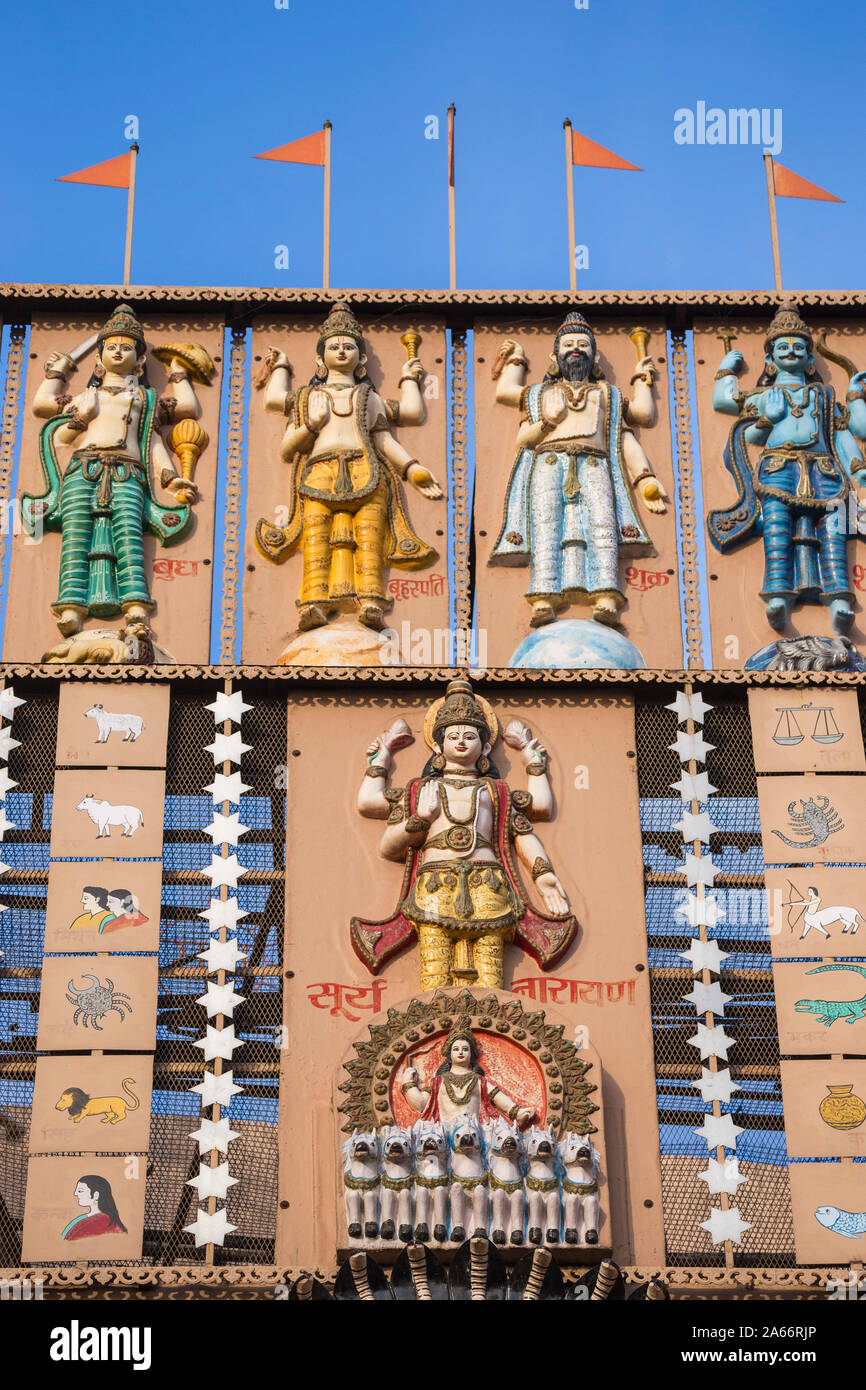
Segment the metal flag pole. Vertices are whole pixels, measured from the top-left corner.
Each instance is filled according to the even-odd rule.
[[[773,158],[770,151],[765,150],[763,154],[767,184],[770,227],[773,257],[775,289],[779,292],[783,290],[776,206],[776,201]]]
[[[331,188],[331,137],[332,123],[327,120],[323,123],[324,137],[324,214],[323,237],[323,288],[329,288],[330,276],[330,210]]]
[[[123,281],[124,286],[130,286],[134,210],[137,156],[140,147],[136,141],[130,144],[130,158],[127,213]]]
[[[565,138],[566,172],[566,189],[568,220],[569,263],[569,283],[572,294],[576,293],[577,286],[576,265],[575,230],[573,183],[572,136],[572,123],[568,117],[563,122]]]

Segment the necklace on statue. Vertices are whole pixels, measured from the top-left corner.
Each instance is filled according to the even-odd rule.
[[[443,1079],[446,1091],[453,1104],[458,1105],[465,1105],[469,1097],[475,1089],[478,1081],[477,1073],[470,1073],[463,1086],[463,1079],[458,1080],[450,1072],[444,1074]]]
[[[475,843],[475,821],[481,784],[476,781],[472,785],[470,808],[468,816],[463,819],[456,817],[449,806],[444,785],[441,789],[441,806],[444,814],[450,824],[444,836],[446,846],[456,852],[465,852],[471,850]]]

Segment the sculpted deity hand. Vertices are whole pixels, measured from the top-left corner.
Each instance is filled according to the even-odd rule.
[[[516,939],[547,969],[554,967],[578,930],[566,894],[531,823],[549,818],[554,806],[545,750],[524,725],[510,724],[507,737],[520,743],[529,789],[513,792],[495,773],[488,758],[496,735],[496,719],[488,705],[474,696],[467,680],[451,681],[446,698],[433,705],[425,729],[433,754],[421,778],[400,789],[391,789],[393,736],[375,740],[367,747],[368,765],[358,795],[358,809],[363,816],[388,820],[379,851],[385,859],[407,862],[403,897],[394,916],[384,923],[352,919],[352,939],[356,952],[374,974],[416,935],[421,946],[421,988],[427,990],[464,982],[502,989],[505,945]],[[535,911],[518,878],[515,858],[532,877],[549,916]]]
[[[631,379],[632,397],[626,401],[617,387],[601,380],[595,337],[580,313],[570,313],[557,333],[547,372],[542,382],[525,387],[528,363],[523,348],[511,338],[504,341],[493,367],[497,402],[521,409],[522,419],[517,438],[518,456],[509,482],[500,534],[490,558],[490,564],[530,565],[528,599],[532,608],[531,626],[549,624],[570,602],[591,603],[596,621],[616,625],[625,599],[619,576],[619,552],[624,547],[639,555],[650,548],[649,538],[634,511],[633,488],[651,513],[665,512],[666,494],[630,427],[655,423],[652,359],[645,354],[646,330],[636,330],[632,339],[643,347]]]
[[[337,304],[326,319],[318,341],[315,373],[309,384],[294,394],[290,389],[291,368],[287,356],[273,348],[266,354],[260,385],[265,387],[265,409],[291,415],[281,446],[282,457],[292,467],[290,519],[285,527],[259,521],[255,543],[266,558],[281,564],[300,544],[303,552],[303,576],[297,606],[300,631],[322,626],[337,612],[355,614],[369,629],[383,630],[392,601],[387,592],[386,566],[417,570],[439,558],[412,530],[403,506],[402,481],[428,499],[440,499],[444,492],[429,470],[410,456],[392,433],[393,425],[420,425],[426,416],[421,388],[425,370],[414,353],[404,365],[399,384],[399,400],[383,400],[373,388],[366,371],[366,348],[359,325],[347,305]]]
[[[724,452],[724,464],[736,481],[739,496],[732,507],[710,512],[707,524],[712,543],[724,553],[758,532],[762,536],[765,564],[762,598],[770,627],[783,631],[795,604],[821,602],[829,606],[833,631],[843,635],[854,623],[854,598],[847,572],[848,505],[851,483],[866,484],[866,466],[856,441],[866,439],[865,373],[855,373],[851,363],[819,347],[848,370],[849,382],[845,406],[838,405],[832,387],[823,385],[815,365],[812,336],[795,307],[779,309],[766,336],[764,369],[755,389],[741,393],[735,380],[745,364],[738,349],[727,351],[716,374],[712,405],[717,412],[738,416]]]
[[[121,304],[96,336],[97,358],[90,381],[76,397],[68,393],[67,382],[89,342],[70,355],[53,351],[45,361],[44,378],[34,398],[34,414],[49,421],[40,432],[40,456],[47,490],[42,496],[22,498],[23,521],[31,535],[41,527],[62,531],[59,593],[52,610],[65,637],[79,633],[87,617],[108,618],[123,613],[128,630],[145,631],[153,605],[145,567],[144,534],[149,531],[165,546],[185,536],[193,519],[188,505],[198,493],[192,478],[181,477],[158,429],[169,421],[196,420],[201,412],[191,377],[195,369],[199,380],[207,380],[215,368],[202,347],[189,344],[190,361],[170,345],[154,353],[170,363],[171,394],[158,401],[146,377],[147,350],[141,325],[130,307]],[[176,494],[171,506],[160,504],[155,491],[154,472],[168,492]],[[61,474],[56,445],[71,446],[72,454]],[[199,448],[207,444],[207,436],[199,429]]]

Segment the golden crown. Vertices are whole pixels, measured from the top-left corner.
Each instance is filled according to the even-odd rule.
[[[472,691],[470,683],[464,677],[450,681],[446,690],[446,695],[436,714],[433,725],[433,737],[449,726],[461,724],[470,725],[485,733],[489,740],[490,730],[487,713]]]
[[[442,1052],[445,1056],[453,1044],[459,1040],[468,1041],[474,1055],[479,1054],[479,1047],[471,1028],[471,1021],[468,1015],[463,1015],[456,1019],[453,1027],[442,1044]]]
[[[766,354],[771,355],[774,342],[779,338],[794,336],[804,338],[811,352],[813,342],[812,335],[800,315],[796,305],[788,304],[779,307],[768,329],[764,345]]]
[[[364,340],[360,325],[346,302],[339,302],[333,306],[322,326],[317,346],[317,351],[320,356],[327,339],[338,336],[345,336],[351,338],[358,346],[360,351],[364,352]]]
[[[102,342],[111,337],[120,336],[132,339],[144,347],[144,333],[140,323],[131,307],[122,303],[112,313],[99,333],[99,341]]]

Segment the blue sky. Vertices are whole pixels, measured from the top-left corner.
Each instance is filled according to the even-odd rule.
[[[862,175],[862,49],[854,4],[730,0],[724,7],[697,0],[591,0],[579,11],[572,0],[401,0],[289,0],[285,10],[270,0],[190,0],[132,5],[56,0],[12,8],[6,0],[7,42],[2,60],[5,127],[0,164],[7,214],[0,227],[3,281],[117,282],[121,276],[125,193],[57,183],[54,178],[124,151],[124,117],[138,115],[141,141],[133,280],[139,284],[310,285],[320,284],[322,171],[252,159],[256,153],[333,122],[332,284],[336,286],[443,286],[447,284],[446,107],[457,105],[458,284],[463,287],[568,288],[562,120],[644,168],[643,174],[581,169],[575,172],[577,240],[590,248],[581,288],[772,288],[764,172],[759,146],[680,146],[673,139],[675,110],[695,106],[782,108],[782,163],[847,200],[843,205],[787,200],[779,202],[785,288],[855,288],[860,284],[866,189]],[[425,117],[440,117],[441,139],[425,140]],[[274,247],[289,246],[289,269],[274,269]]]

